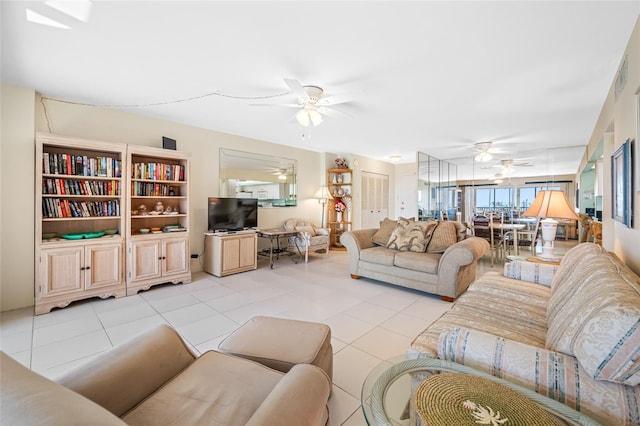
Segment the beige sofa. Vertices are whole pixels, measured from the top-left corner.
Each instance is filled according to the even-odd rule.
[[[466,238],[451,245],[442,253],[402,251],[375,244],[372,239],[379,229],[363,229],[342,233],[340,240],[347,249],[349,261],[349,270],[352,278],[365,277],[433,294],[440,295],[443,300],[452,301],[462,294],[476,277],[477,260],[489,251],[489,245],[487,241],[476,237]]]
[[[184,425],[202,424],[213,425],[326,425],[328,417],[327,403],[331,390],[330,380],[322,369],[310,364],[297,364],[286,374],[253,361],[210,350],[196,359],[174,330],[166,326],[159,327],[110,351],[67,375],[55,383],[29,370],[0,351],[1,382],[0,425],[13,425]]]
[[[467,365],[548,396],[606,425],[639,425],[640,420],[640,279],[617,258],[594,243],[583,243],[569,250],[558,267],[528,262],[507,262],[503,273],[490,272],[477,279],[445,314],[414,339],[408,352],[411,357],[431,356]]]

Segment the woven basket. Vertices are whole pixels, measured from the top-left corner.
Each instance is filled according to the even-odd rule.
[[[415,394],[415,407],[423,423],[430,426],[473,425],[483,424],[512,426],[513,425],[535,425],[546,426],[566,425],[565,422],[550,414],[527,397],[504,385],[476,376],[458,373],[443,373],[430,376],[420,384]]]

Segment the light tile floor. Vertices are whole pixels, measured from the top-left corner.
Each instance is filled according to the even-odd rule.
[[[347,274],[347,252],[330,252],[329,256],[318,255],[310,256],[309,264],[294,264],[289,258],[281,258],[271,270],[266,261],[260,261],[257,270],[220,278],[202,272],[194,273],[192,283],[185,285],[160,285],[137,295],[117,299],[78,301],[63,309],[57,309],[48,314],[34,316],[32,307],[0,313],[0,349],[31,369],[52,379],[157,324],[164,323],[173,326],[197,353],[217,348],[220,341],[251,317],[259,315],[323,322],[331,326],[334,355],[334,387],[330,402],[330,425],[366,425],[360,406],[361,386],[371,369],[386,359],[405,352],[412,339],[452,305],[438,297],[365,279],[354,280]],[[488,254],[479,263],[478,276],[490,269],[502,269],[499,262],[492,267]],[[569,241],[555,245],[559,253],[576,243]]]

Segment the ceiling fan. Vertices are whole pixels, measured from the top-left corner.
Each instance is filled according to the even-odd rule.
[[[332,108],[330,106],[347,103],[353,100],[350,96],[341,96],[337,95],[329,96],[325,96],[324,90],[320,87],[315,85],[302,85],[298,80],[285,78],[284,81],[291,91],[297,98],[297,103],[293,104],[252,104],[252,106],[279,106],[290,107],[299,109],[295,116],[298,123],[306,128],[310,125],[317,126],[323,122],[323,116],[338,113],[350,115],[346,113]]]
[[[481,168],[486,169],[497,167],[501,168],[503,174],[507,174],[512,173],[515,169],[515,167],[532,167],[533,164],[526,162],[517,162],[513,159],[504,159],[499,161],[501,163],[483,167]]]

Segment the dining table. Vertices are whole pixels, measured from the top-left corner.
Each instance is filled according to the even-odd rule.
[[[506,231],[508,232],[512,232],[513,238],[514,254],[518,255],[519,242],[518,241],[518,231],[523,229],[528,225],[521,223],[508,223],[494,222],[490,222],[490,227],[493,229],[497,229],[502,232]],[[491,244],[492,248],[495,242],[493,241],[494,235],[491,231]]]

